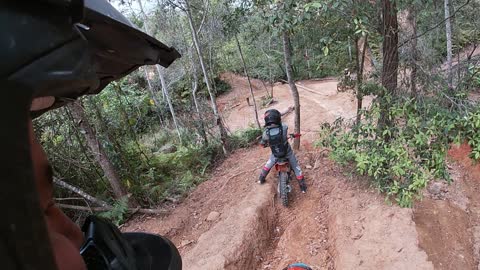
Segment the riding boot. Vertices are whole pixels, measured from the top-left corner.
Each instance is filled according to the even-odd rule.
[[[261,174],[260,172],[258,183],[263,184],[265,183],[266,177],[268,175],[269,171],[268,169],[264,167],[261,171]]]
[[[298,178],[299,186],[302,193],[306,193],[307,189],[306,183],[304,178],[303,176],[300,178]]]

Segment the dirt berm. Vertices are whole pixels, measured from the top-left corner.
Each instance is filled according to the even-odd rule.
[[[263,251],[269,243],[273,230],[275,215],[273,200],[274,191],[271,185],[262,185],[255,189],[251,189],[244,198],[239,198],[240,202],[220,221],[208,231],[200,236],[195,247],[188,253],[183,258],[185,269],[194,270],[199,270],[210,269],[214,270],[227,269],[255,269],[256,263],[255,258],[261,255]]]

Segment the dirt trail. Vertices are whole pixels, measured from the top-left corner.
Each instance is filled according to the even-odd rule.
[[[442,204],[443,200],[426,200],[413,210],[386,205],[383,196],[367,185],[360,179],[355,179],[328,159],[325,151],[313,147],[317,130],[324,121],[332,122],[338,117],[351,118],[355,116],[356,105],[350,93],[336,93],[336,80],[302,81],[297,83],[318,93],[299,89],[301,101],[302,139],[301,150],[296,153],[305,173],[309,189],[306,194],[299,193],[297,184],[293,183],[292,201],[288,208],[281,206],[276,197],[275,178],[274,173],[270,174],[265,185],[255,184],[259,171],[269,154],[269,150],[255,147],[236,151],[213,171],[211,179],[201,184],[180,204],[175,206],[169,215],[161,217],[140,217],[126,224],[124,231],[146,231],[166,235],[179,247],[186,270],[230,269],[269,269],[280,270],[288,264],[299,261],[310,264],[313,269],[432,269],[475,269],[480,248],[475,242],[473,236],[480,238],[478,214],[480,204],[475,204],[478,197],[475,193],[477,186],[465,187],[472,198],[463,200],[465,207],[459,209],[458,216]],[[252,107],[247,104],[246,99],[249,95],[246,79],[233,74],[225,74],[222,78],[232,85],[232,91],[217,100],[231,132],[254,124]],[[262,108],[261,113],[270,108],[283,110],[292,105],[288,85],[276,84],[273,91],[276,102],[267,108]],[[259,97],[266,94],[261,82],[254,79],[255,95]],[[452,192],[449,201],[462,202],[461,192]],[[283,118],[289,126],[293,127],[293,113]],[[439,240],[454,244],[452,250],[445,243],[439,247]],[[434,216],[427,214],[438,209],[438,215]],[[367,97],[364,103],[367,107],[371,100]],[[440,224],[431,231],[432,224]],[[465,213],[476,213],[475,218]]]

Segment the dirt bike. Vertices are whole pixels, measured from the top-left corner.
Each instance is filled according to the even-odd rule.
[[[278,194],[283,206],[288,207],[288,195],[292,190],[290,183],[291,181],[292,169],[290,165],[289,161],[287,157],[278,158],[274,166],[278,173],[278,177],[277,190]],[[289,134],[288,139],[292,139],[302,136],[299,134]]]
[[[348,69],[345,69],[344,71],[344,75],[340,80],[337,85],[337,92],[345,92],[351,90],[355,92],[355,82],[352,77],[352,75]]]
[[[288,205],[288,195],[291,191],[292,189],[290,185],[291,175],[292,170],[289,162],[287,158],[279,158],[275,164],[275,168],[278,173],[278,184],[277,191],[279,195],[279,197],[283,205],[283,206],[287,207]]]

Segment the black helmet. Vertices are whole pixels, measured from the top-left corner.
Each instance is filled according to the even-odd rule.
[[[7,0],[0,3],[0,58],[3,62],[0,66],[0,78],[30,89],[34,98],[49,96],[54,98],[53,105],[47,109],[58,107],[83,95],[98,93],[109,83],[127,75],[141,66],[159,64],[167,68],[180,55],[175,49],[167,46],[136,28],[119,12],[105,0],[49,0],[29,1]]]
[[[276,125],[280,125],[281,123],[281,114],[278,110],[274,109],[269,109],[271,110],[267,110],[264,115],[265,126],[268,126],[273,124]]]

